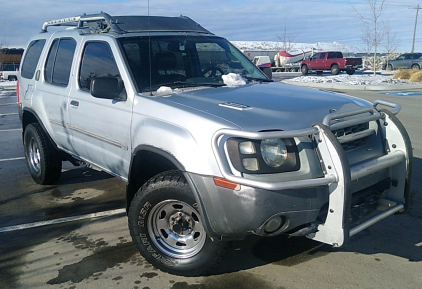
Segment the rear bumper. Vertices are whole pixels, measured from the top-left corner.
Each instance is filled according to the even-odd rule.
[[[204,215],[208,218],[210,235],[239,235],[251,232],[259,234],[266,221],[273,216],[279,215],[288,218],[288,223],[278,233],[312,222],[315,230],[307,234],[307,237],[329,244],[340,246],[347,244],[349,237],[390,215],[407,209],[409,205],[410,179],[412,164],[412,151],[410,141],[406,131],[394,114],[400,110],[400,106],[379,101],[374,103],[374,109],[368,108],[346,113],[335,113],[328,115],[321,124],[315,124],[312,128],[303,130],[254,133],[230,130],[220,130],[214,136],[212,147],[224,179],[241,184],[241,191],[218,188],[212,183],[212,179],[192,175]],[[324,173],[324,177],[301,180],[274,182],[269,183],[243,177],[233,172],[224,149],[225,140],[230,137],[242,137],[252,139],[300,137],[298,136],[314,136],[318,154]],[[331,130],[367,121],[379,121],[387,147],[384,155],[349,166],[347,157],[339,141]],[[381,198],[377,199],[376,209],[380,212],[362,218],[351,224],[352,197],[354,184],[369,178],[390,179]],[[393,112],[375,109],[378,104],[394,107]],[[316,222],[321,213],[325,214],[320,222]],[[349,119],[342,122],[337,121],[342,118]]]

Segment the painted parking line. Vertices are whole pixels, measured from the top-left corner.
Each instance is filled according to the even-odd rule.
[[[24,224],[0,228],[0,233],[20,230],[38,227],[63,223],[65,223],[82,220],[89,219],[112,216],[115,215],[126,215],[126,209],[114,209],[116,210],[111,210],[82,215],[70,217],[56,219],[31,223]]]
[[[14,115],[18,115],[18,113],[7,113],[5,114],[0,114],[0,117],[5,116]]]
[[[4,132],[17,131],[22,131],[22,129],[18,128],[20,129],[10,129],[0,130],[0,132]]]
[[[18,160],[22,160],[26,158],[24,157],[17,157],[15,158],[1,159],[0,158],[0,162],[11,161]]]
[[[422,95],[422,93],[416,92],[383,92],[379,94],[391,95],[404,96],[413,96]]]

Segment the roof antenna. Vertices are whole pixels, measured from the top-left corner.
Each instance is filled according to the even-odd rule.
[[[149,0],[148,1],[148,15],[147,19],[148,33],[149,48],[148,52],[149,56],[149,74],[150,96],[153,96],[152,91],[152,65],[151,48],[151,44],[150,27],[150,22],[149,24],[150,16],[150,9]]]

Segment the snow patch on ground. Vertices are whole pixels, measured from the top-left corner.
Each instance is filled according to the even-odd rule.
[[[330,76],[302,76],[290,79],[287,81],[293,82],[312,83],[331,84],[348,85],[352,86],[356,85],[375,86],[393,85],[404,84],[413,84],[407,80],[393,79],[389,76],[379,75],[374,76],[372,75],[332,75]]]

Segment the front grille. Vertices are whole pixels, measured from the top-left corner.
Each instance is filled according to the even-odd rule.
[[[364,134],[356,134],[358,133],[368,131],[369,133],[369,122],[359,124],[339,129],[332,131],[337,138],[341,144],[345,152],[349,151],[365,146],[367,142],[368,138],[372,133]]]
[[[343,136],[352,134],[363,131],[369,129],[369,122],[364,123],[352,126],[340,129],[333,131],[334,135],[338,138]]]

